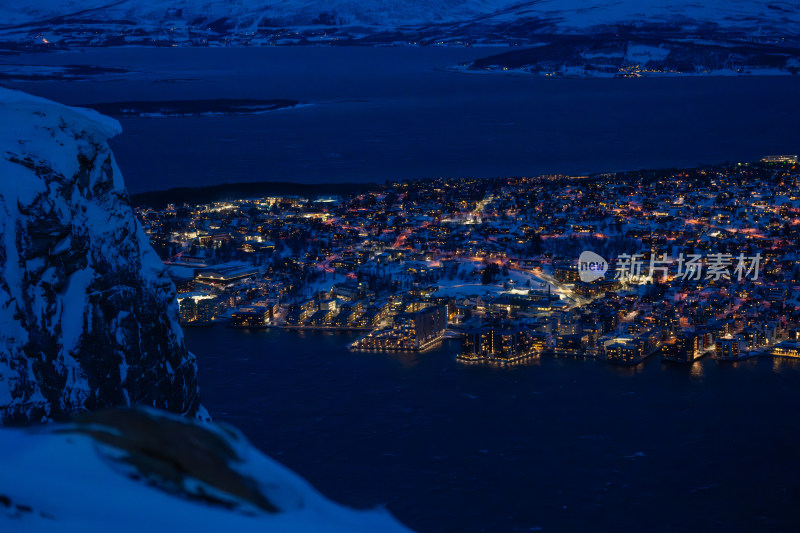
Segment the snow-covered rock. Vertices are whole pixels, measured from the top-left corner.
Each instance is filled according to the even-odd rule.
[[[133,214],[122,178],[106,140],[122,132],[118,122],[90,110],[71,108],[23,93],[0,88],[0,424],[63,419],[74,414],[112,406],[147,405],[193,416],[200,411],[195,359],[186,349],[179,323],[174,287]]]
[[[199,425],[187,419],[155,411],[130,409],[99,412],[78,418],[74,423],[49,425],[32,430],[0,429],[0,455],[4,459],[0,474],[0,531],[33,533],[62,531],[136,533],[162,531],[215,532],[395,532],[408,531],[383,510],[355,511],[329,501],[299,477],[255,449],[235,429],[211,424]]]

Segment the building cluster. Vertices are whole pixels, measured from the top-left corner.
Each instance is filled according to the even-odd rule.
[[[353,343],[352,348],[356,349],[374,351],[379,350],[402,351],[421,351],[431,347],[441,340],[447,327],[447,307],[439,305],[435,305],[416,312],[398,314],[393,317],[392,326],[388,328],[375,330]]]
[[[178,288],[181,319],[187,326],[224,322],[234,326],[364,330],[364,335],[352,347],[373,350],[421,350],[437,343],[447,330],[462,334],[461,361],[509,364],[543,354],[600,358],[623,364],[635,364],[657,352],[666,360],[689,362],[705,354],[731,360],[761,354],[800,358],[800,267],[796,258],[800,237],[800,170],[794,158],[776,155],[762,161],[682,169],[651,170],[576,177],[556,175],[494,179],[446,179],[399,182],[365,188],[366,192],[325,198],[283,196],[137,210],[137,215]],[[607,272],[585,281],[577,258],[587,250],[608,261]],[[643,265],[659,265],[658,275],[620,275],[634,257]],[[748,269],[736,268],[743,258],[749,258]]]

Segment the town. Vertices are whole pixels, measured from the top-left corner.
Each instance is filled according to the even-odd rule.
[[[800,167],[795,156],[769,156],[757,162],[722,164],[697,168],[632,171],[582,176],[555,175],[488,179],[459,178],[394,182],[341,196],[271,196],[159,208],[137,207],[136,214],[177,287],[181,322],[185,326],[227,325],[232,327],[340,330],[362,332],[350,349],[373,351],[422,351],[432,349],[448,338],[461,339],[460,362],[476,364],[514,365],[545,355],[594,358],[632,366],[657,353],[664,360],[687,363],[706,355],[719,360],[736,360],[756,356],[800,358],[800,269],[796,250],[800,239]],[[589,252],[591,272],[582,270],[578,257]]]

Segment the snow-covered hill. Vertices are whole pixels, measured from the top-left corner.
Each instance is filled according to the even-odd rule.
[[[523,17],[532,17],[551,20],[561,28],[585,28],[600,24],[611,24],[634,20],[662,20],[695,19],[730,24],[749,24],[770,23],[782,20],[795,25],[800,24],[796,16],[800,10],[799,2],[788,0],[710,0],[703,2],[684,0],[534,0],[530,1],[508,0],[381,0],[367,1],[345,0],[101,0],[39,0],[31,3],[8,3],[2,9],[4,25],[12,25],[58,17],[84,19],[128,20],[143,23],[182,19],[191,20],[198,18],[215,19],[226,17],[234,19],[241,30],[255,30],[261,23],[274,21],[288,26],[321,23],[320,14],[330,13],[337,25],[370,25],[392,27],[396,26],[467,21],[478,17],[509,21]]]
[[[45,44],[61,43],[91,45],[116,44],[273,44],[359,42],[366,44],[405,42],[518,42],[528,34],[543,32],[569,33],[582,32],[606,25],[631,24],[678,24],[690,27],[707,24],[723,29],[761,37],[800,36],[800,3],[794,0],[711,0],[704,2],[684,0],[458,0],[379,0],[368,2],[349,0],[39,0],[35,2],[4,2],[0,7],[0,40]]]
[[[131,209],[121,175],[106,140],[122,131],[118,122],[91,110],[72,108],[19,92],[0,88],[0,425],[63,418],[73,414],[107,407],[140,404],[192,415],[200,410],[195,357],[185,349],[173,286]]]
[[[800,5],[797,1],[785,0],[775,2],[768,0],[709,0],[703,1],[677,0],[534,0],[527,2],[515,2],[513,7],[492,17],[496,20],[504,19],[508,21],[525,17],[532,17],[552,20],[560,30],[580,30],[598,26],[642,22],[685,22],[696,21],[716,23],[725,28],[738,27],[752,31],[758,30],[772,32],[792,32],[796,35],[800,25]],[[784,23],[790,27],[772,28],[760,28],[760,26],[779,22]]]
[[[36,2],[5,6],[3,19],[10,25],[30,22],[34,20],[65,16],[101,16],[111,19],[129,19],[137,21],[155,21],[166,18],[179,18],[192,19],[198,17],[218,18],[230,17],[242,22],[242,29],[248,26],[254,28],[261,22],[269,19],[289,25],[313,24],[321,13],[336,13],[338,23],[347,24],[392,25],[413,24],[459,20],[503,9],[515,3],[507,0],[379,0],[375,1],[337,0],[321,1],[283,0],[124,0],[115,2],[107,0],[40,0]]]
[[[203,425],[155,411],[124,410],[100,412],[81,418],[75,423],[41,427],[34,430],[0,429],[0,455],[3,459],[0,478],[0,530],[7,532],[41,532],[122,533],[163,532],[306,532],[408,532],[385,511],[354,511],[329,501],[302,479],[255,449],[234,429],[211,424]]]

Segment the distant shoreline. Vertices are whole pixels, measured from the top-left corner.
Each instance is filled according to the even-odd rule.
[[[109,116],[120,118],[159,118],[205,116],[223,116],[254,115],[282,109],[298,107],[306,104],[300,101],[285,99],[269,99],[265,100],[245,99],[208,99],[204,100],[137,101],[85,104],[79,107],[87,107]]]
[[[329,195],[343,195],[371,191],[379,186],[375,183],[315,183],[309,184],[271,181],[263,182],[244,182],[196,187],[182,187],[131,194],[131,202],[133,206],[159,208],[171,203],[184,204],[182,203],[199,204],[253,197],[253,198],[272,195],[293,195],[313,198]]]
[[[131,204],[136,207],[162,208],[170,203],[181,204],[205,204],[217,201],[235,200],[245,198],[255,198],[273,195],[297,196],[311,199],[326,196],[346,195],[374,191],[382,187],[380,183],[372,182],[359,183],[355,182],[299,183],[280,181],[257,181],[249,182],[224,183],[197,187],[179,187],[162,190],[155,190],[131,194]],[[689,166],[673,166],[626,168],[593,172],[582,175],[543,174],[536,177],[570,180],[585,178],[597,178],[606,175],[639,172],[658,172],[676,171],[730,165],[738,163],[760,165],[766,163],[755,161],[729,161],[710,163],[699,163]],[[523,176],[495,176],[475,179],[489,180],[514,178]],[[451,176],[456,179],[469,176]],[[428,179],[420,176],[419,180]]]

